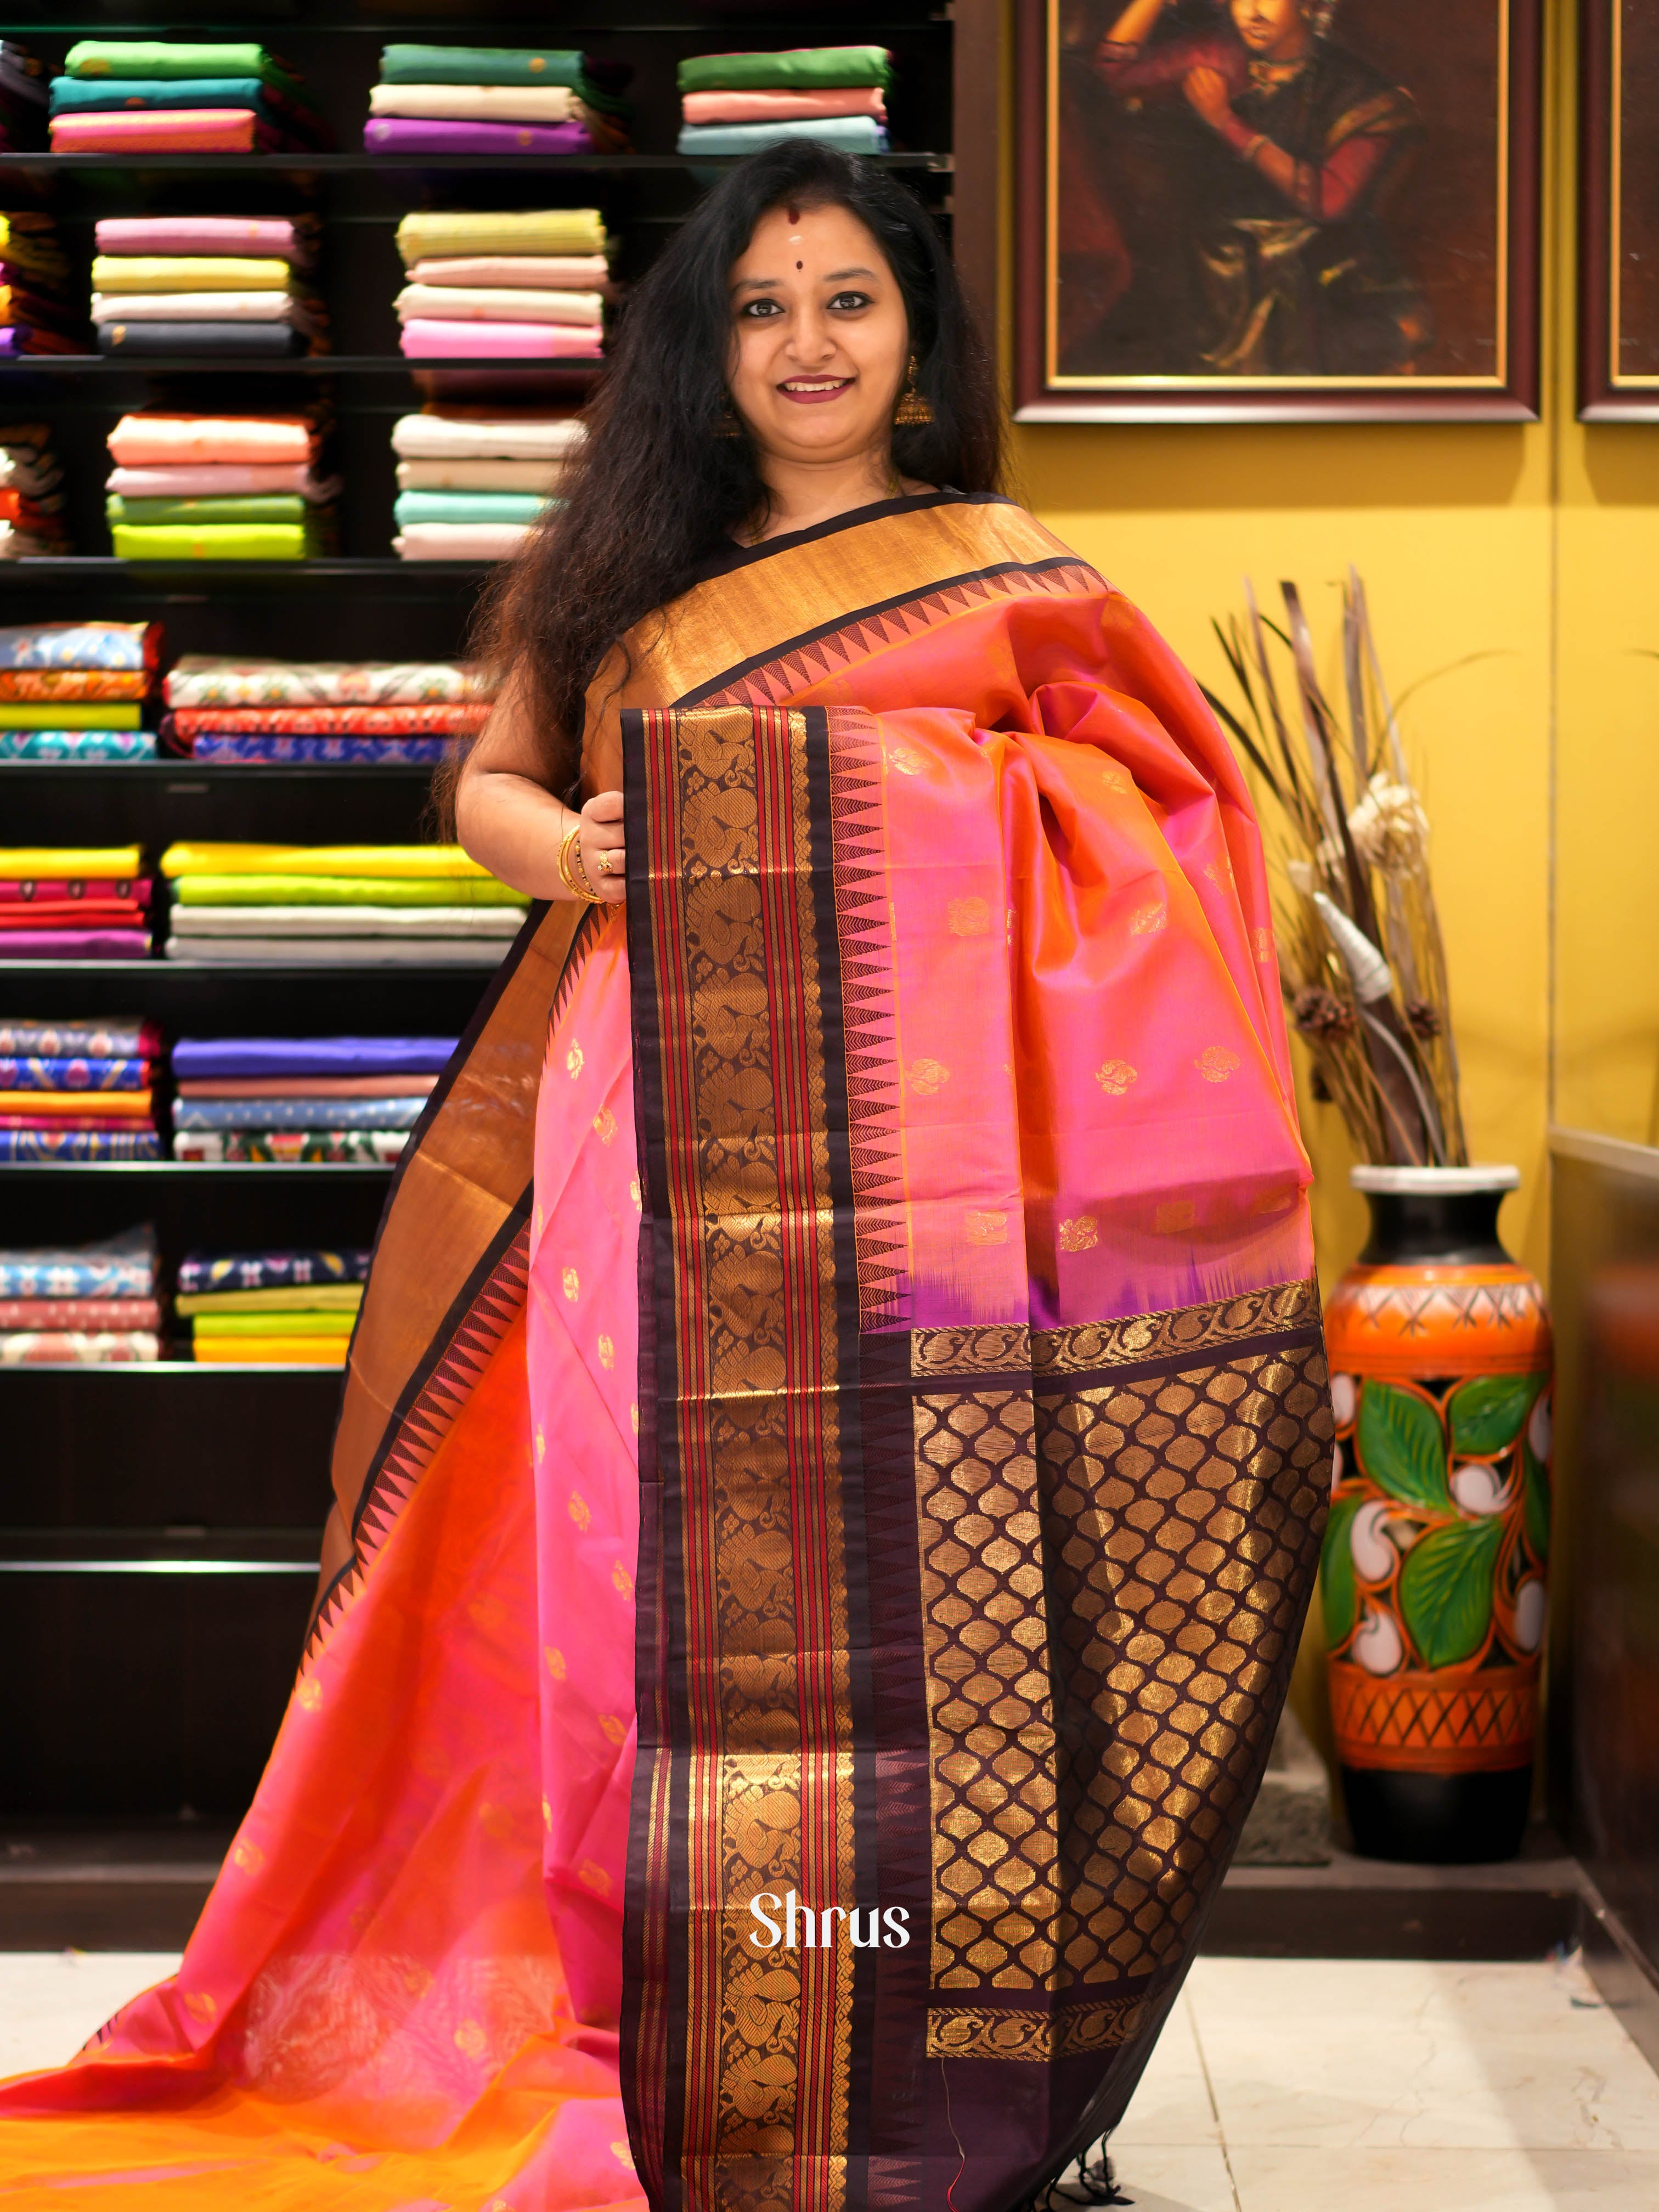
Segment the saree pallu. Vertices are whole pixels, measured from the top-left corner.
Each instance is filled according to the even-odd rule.
[[[533,909],[400,1162],[349,1354],[319,1607],[276,1754],[177,1978],[129,2006],[72,2067],[0,2093],[0,2171],[124,2182],[87,2203],[571,2212],[646,2197],[660,2212],[1009,2211],[1121,2113],[1193,1951],[1267,1758],[1318,1553],[1332,1433],[1262,858],[1243,782],[1194,685],[1128,606],[1029,517],[1003,502],[930,495],[738,555],[635,634],[590,692],[589,782],[626,787],[626,910]]]

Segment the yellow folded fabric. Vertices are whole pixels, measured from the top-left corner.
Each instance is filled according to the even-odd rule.
[[[94,1118],[148,1119],[152,1114],[152,1093],[148,1090],[128,1091],[66,1090],[0,1090],[0,1113],[13,1115],[39,1115],[56,1121],[73,1114]]]
[[[343,1340],[349,1337],[356,1320],[355,1313],[343,1312],[283,1310],[279,1323],[270,1318],[269,1313],[198,1315],[193,1319],[192,1339],[198,1346],[205,1340],[237,1340],[280,1335]]]
[[[92,264],[92,289],[106,294],[175,293],[187,291],[284,291],[289,287],[290,264],[283,258],[227,256],[98,256]]]
[[[194,1358],[200,1364],[300,1364],[342,1368],[346,1364],[347,1346],[344,1339],[292,1336],[282,1338],[221,1338],[198,1342],[194,1347]]]
[[[180,1295],[173,1302],[179,1316],[192,1316],[222,1314],[337,1311],[349,1320],[361,1303],[364,1285],[358,1284],[322,1284]]]
[[[487,878],[489,872],[457,845],[404,846],[300,846],[220,842],[179,842],[168,847],[159,863],[164,875],[264,873],[445,878]]]
[[[138,876],[142,865],[141,848],[136,844],[124,848],[0,848],[0,880],[54,880],[64,878],[124,879]]]
[[[580,208],[513,212],[475,211],[425,211],[405,216],[398,226],[397,246],[406,266],[424,256],[478,253],[574,254],[604,252],[605,242],[603,218],[599,210]]]

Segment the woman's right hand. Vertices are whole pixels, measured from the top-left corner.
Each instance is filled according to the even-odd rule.
[[[625,856],[623,826],[623,799],[620,790],[599,793],[585,803],[580,811],[578,850],[583,872],[601,903],[619,902],[625,896]]]

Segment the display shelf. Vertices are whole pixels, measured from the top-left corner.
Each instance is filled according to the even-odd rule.
[[[165,1356],[154,1361],[32,1363],[3,1369],[4,1376],[61,1376],[67,1369],[76,1376],[107,1375],[143,1378],[273,1376],[286,1380],[297,1376],[315,1376],[325,1380],[337,1392],[343,1378],[343,1370],[319,1363],[242,1362],[199,1363],[192,1359]]]
[[[607,155],[381,155],[362,152],[232,154],[137,154],[118,155],[100,152],[56,154],[46,150],[0,154],[0,179],[15,173],[78,176],[92,173],[214,175],[283,174],[322,176],[420,174],[449,174],[550,179],[563,174],[589,174],[599,177],[721,170],[733,167],[740,156],[666,153],[624,153]],[[912,149],[865,156],[876,167],[898,172],[951,173],[954,157],[948,152]]]
[[[316,1530],[269,1529],[100,1528],[47,1529],[0,1527],[0,1573],[301,1573],[316,1576],[318,1544]]]
[[[148,1182],[160,1179],[191,1181],[202,1178],[253,1180],[259,1184],[274,1176],[293,1183],[317,1178],[355,1178],[384,1183],[392,1173],[396,1163],[363,1162],[235,1162],[220,1163],[161,1160],[76,1162],[0,1162],[0,1189],[28,1177],[129,1178]]]
[[[485,562],[404,562],[393,556],[332,557],[306,561],[258,561],[149,562],[121,560],[110,554],[21,559],[0,567],[0,583],[43,590],[70,588],[119,589],[131,579],[147,589],[176,591],[189,586],[264,586],[281,582],[299,586],[348,581],[390,581],[417,577],[433,584],[482,583],[494,564]]]
[[[416,359],[395,352],[368,355],[323,354],[276,360],[202,355],[27,355],[0,362],[0,398],[12,383],[36,375],[56,381],[100,381],[138,376],[221,374],[264,378],[430,374],[487,376],[493,386],[517,381],[560,386],[570,398],[586,393],[602,371],[603,362],[521,360],[498,361],[470,355]]]

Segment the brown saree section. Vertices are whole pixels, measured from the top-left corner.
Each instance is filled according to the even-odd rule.
[[[1316,1564],[1333,1435],[1314,1285],[1285,1283],[1206,1304],[1041,1332],[1017,1324],[860,1331],[856,1175],[848,1138],[848,1041],[869,1035],[835,810],[861,800],[856,767],[869,719],[834,710],[728,707],[625,714],[630,950],[642,1160],[640,1745],[629,1853],[623,2071],[636,2165],[658,2212],[794,2212],[797,2207],[1009,2212],[1121,2112],[1188,1964],[1264,1766]],[[765,1946],[750,1905],[793,1892],[801,1907],[842,1914],[827,1945]],[[860,1943],[854,1916],[894,1909],[910,1941]]]
[[[524,1304],[537,1099],[547,1023],[589,937],[585,908],[566,902],[532,909],[427,1107],[395,1175],[375,1244],[374,1267],[354,1334],[331,1461],[334,1503],[324,1541],[322,1586],[309,1641],[313,1649],[356,1589],[361,1574]]]

